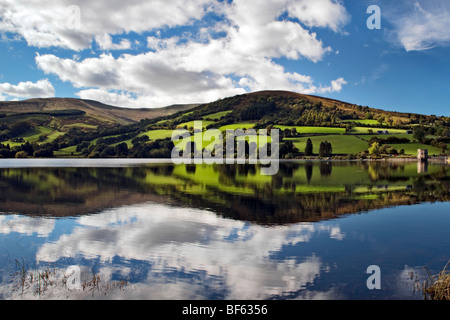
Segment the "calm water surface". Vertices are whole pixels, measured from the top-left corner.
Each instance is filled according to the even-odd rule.
[[[425,268],[436,274],[450,259],[450,171],[448,166],[430,164],[426,167],[416,163],[300,162],[282,163],[276,176],[261,176],[257,165],[192,166],[122,160],[78,163],[71,161],[36,162],[29,160],[23,163],[6,161],[0,163],[0,299],[86,298],[169,299],[423,299],[422,294],[415,289],[415,284],[424,280]],[[95,274],[101,280],[100,286],[69,290],[61,279],[71,265],[80,268],[81,283],[89,283]],[[381,272],[381,290],[368,290],[366,283],[369,276],[366,271],[370,265],[379,265]],[[46,269],[50,276],[38,283],[35,276]]]

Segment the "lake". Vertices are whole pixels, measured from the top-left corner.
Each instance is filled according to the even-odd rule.
[[[0,160],[0,299],[147,299],[182,300],[315,299],[351,300],[358,299],[424,299],[417,287],[425,278],[427,269],[433,274],[439,272],[450,259],[450,166],[407,162],[352,162],[302,161],[282,162],[277,176],[263,176],[258,165],[176,165],[159,161],[121,159],[107,160]],[[368,266],[379,266],[378,289],[370,289],[367,284],[370,276]]]

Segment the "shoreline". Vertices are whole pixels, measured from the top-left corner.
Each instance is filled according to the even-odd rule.
[[[24,158],[20,159],[14,158],[6,158],[0,159],[0,168],[19,168],[28,167],[32,163],[34,167],[81,167],[85,166],[89,167],[96,166],[108,166],[113,167],[125,165],[165,164],[175,164],[172,159],[168,158],[161,159],[157,158],[97,158],[55,157],[53,158]],[[331,158],[319,158],[314,157],[310,158],[284,159],[270,159],[270,162],[278,162],[282,163],[297,162],[383,162],[412,163],[421,161],[416,158],[409,157],[397,158],[385,157],[387,158],[367,159],[350,159],[330,157]],[[428,163],[450,165],[446,158],[439,158],[430,158],[423,163]],[[244,164],[249,164],[248,158]],[[206,164],[203,160],[201,164]],[[225,161],[221,164],[227,164]],[[237,162],[232,164],[238,164]]]

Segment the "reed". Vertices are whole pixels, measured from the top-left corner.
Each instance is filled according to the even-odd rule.
[[[20,295],[22,298],[31,296],[37,296],[42,299],[54,290],[64,289],[66,293],[72,291],[67,288],[67,276],[59,270],[55,268],[46,267],[41,269],[30,269],[27,263],[22,259],[21,261],[17,259],[15,260],[17,270],[14,276],[17,280],[13,291],[20,290]],[[92,296],[94,296],[94,292],[106,295],[114,290],[123,290],[130,284],[125,280],[117,281],[109,280],[105,281],[101,279],[99,274],[92,272],[92,278],[87,280],[81,284],[81,292],[91,292]]]
[[[441,271],[437,275],[432,275],[430,271],[426,269],[427,274],[427,278],[424,282],[422,287],[422,291],[424,295],[424,299],[429,300],[450,300],[450,272],[448,269],[450,262],[450,260]]]

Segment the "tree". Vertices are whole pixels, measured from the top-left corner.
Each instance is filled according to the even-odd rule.
[[[34,152],[33,157],[38,158],[50,158],[54,155],[52,150],[43,148],[41,149],[39,149]]]
[[[319,157],[328,157],[332,155],[332,144],[326,141],[325,142],[321,142],[319,150]]]
[[[368,150],[370,155],[373,155],[378,156],[380,153],[380,146],[379,142],[374,142]]]
[[[20,151],[15,154],[15,158],[26,158],[28,157],[28,153],[25,151]]]
[[[288,128],[287,127],[284,131],[284,136],[287,137],[291,137],[292,135],[292,133],[290,129]]]
[[[447,128],[448,129],[444,129],[441,134],[442,137],[450,137],[450,130]]]
[[[419,142],[423,142],[426,136],[426,133],[422,126],[418,126],[414,128],[413,133],[413,138],[417,140]]]
[[[27,121],[20,121],[18,122],[17,122],[12,125],[11,126],[11,134],[12,136],[16,136],[26,132],[27,131],[31,129],[31,126],[29,122]]]
[[[352,131],[355,126],[355,124],[353,123],[348,123],[346,126],[345,130],[347,133]]]
[[[305,149],[305,155],[307,156],[311,156],[313,153],[313,146],[312,142],[310,138],[308,138]]]
[[[115,146],[114,150],[117,156],[121,157],[125,157],[128,156],[129,151],[128,149],[128,145],[124,142],[121,143]]]

